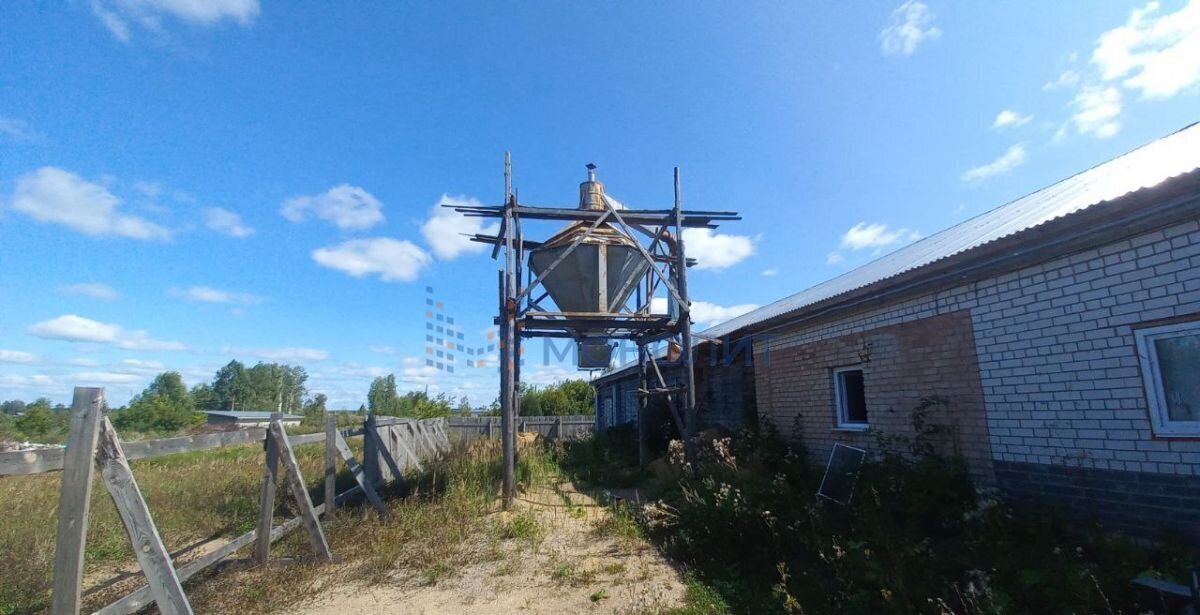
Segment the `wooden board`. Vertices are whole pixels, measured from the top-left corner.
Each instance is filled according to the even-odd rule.
[[[258,525],[258,538],[254,554],[254,560],[260,565],[266,564],[269,558],[270,544],[269,534],[273,524],[275,505],[275,496],[278,480],[278,459],[279,455],[278,446],[274,439],[267,437],[264,441],[265,459],[264,476],[260,499],[260,513]],[[282,413],[272,413],[272,422],[282,418]]]
[[[337,468],[336,464],[337,454],[335,443],[337,435],[337,420],[335,416],[327,415],[326,425],[324,459],[325,465],[324,488],[324,502],[327,508],[325,513],[330,517],[335,516],[336,504],[336,478]]]
[[[216,433],[123,443],[127,460],[133,460],[198,451],[264,441],[267,429],[255,428]],[[36,474],[63,469],[66,449],[60,448],[0,453],[0,476]],[[324,433],[289,435],[291,446],[322,442],[326,437]],[[361,428],[340,430],[344,437],[353,437],[364,433]]]
[[[391,454],[389,449],[378,434],[378,430],[373,430],[368,433],[368,437],[373,437],[376,441],[379,454],[384,461],[392,475],[393,480],[397,481],[400,485],[402,489],[406,489],[407,487],[402,473]]]
[[[151,515],[122,450],[119,440],[109,420],[105,418],[102,425],[97,456],[106,487],[111,495],[131,542],[132,548],[160,612],[166,615],[190,615],[192,611],[170,557],[153,522]]]
[[[386,519],[390,518],[390,512],[380,499],[372,484],[367,481],[362,466],[357,462],[345,441],[339,433],[336,443],[337,448],[358,484],[367,498],[377,510],[382,518]]]
[[[100,431],[104,399],[104,389],[76,387],[69,422],[67,458],[60,491],[55,549],[51,613],[57,614],[79,614],[90,499],[93,480],[95,451]]]
[[[287,483],[298,508],[300,517],[309,537],[310,544],[316,557],[324,562],[333,562],[333,557],[311,500],[300,469],[281,422],[276,420],[269,426],[269,434],[274,439],[279,450],[279,456],[284,466]]]

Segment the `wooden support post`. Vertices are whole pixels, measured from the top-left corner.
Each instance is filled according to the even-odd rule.
[[[367,437],[373,437],[376,441],[378,451],[381,458],[382,458],[396,482],[400,485],[401,489],[408,489],[401,471],[386,445],[376,431],[368,431]]]
[[[493,423],[491,417],[487,417],[487,421],[485,429],[485,435],[487,439],[491,439],[493,436]]]
[[[280,454],[280,458],[284,465],[287,482],[294,499],[314,553],[317,558],[326,562],[333,562],[333,557],[314,508],[293,450],[289,443],[281,421],[273,421],[269,428],[269,437],[274,438]]]
[[[376,415],[372,412],[368,414],[364,424],[364,431],[365,435],[363,443],[363,457],[362,465],[368,482],[373,485],[379,484],[382,480],[377,449],[378,438],[369,437],[373,433],[377,434],[378,427]]]
[[[134,553],[146,579],[159,610],[163,615],[192,614],[192,610],[184,592],[170,556],[163,543],[123,452],[117,434],[106,417],[102,425],[97,458],[105,484],[114,502],[131,542]]]
[[[264,480],[261,494],[260,507],[260,514],[258,526],[258,536],[254,552],[254,561],[260,565],[265,565],[269,559],[270,549],[270,535],[273,524],[275,505],[275,496],[278,480],[278,462],[279,452],[278,447],[272,438],[268,435],[264,440],[265,460]],[[271,423],[282,419],[282,413],[271,413]]]
[[[650,462],[650,450],[649,446],[650,428],[648,415],[649,399],[646,395],[637,395],[637,429],[639,460],[639,465],[644,466]],[[649,383],[646,356],[647,350],[645,346],[638,344],[638,362],[639,390],[645,390],[649,389]]]
[[[90,498],[94,472],[94,456],[102,418],[104,401],[104,388],[75,387],[71,411],[60,493],[55,549],[51,613],[76,615],[80,611],[85,542],[87,533]]]
[[[561,440],[563,436],[562,431],[562,426],[563,422],[561,416],[555,418],[553,429],[553,440]]]
[[[354,457],[343,437],[339,433],[336,437],[336,446],[358,484],[370,502],[375,507],[382,518],[386,519],[390,518],[390,513],[379,497],[372,483],[366,480],[364,470]]]
[[[337,457],[336,438],[338,434],[337,418],[328,412],[326,417],[325,446],[324,456],[325,468],[324,493],[325,514],[328,519],[333,519],[336,515],[336,478],[337,470],[336,461]]]

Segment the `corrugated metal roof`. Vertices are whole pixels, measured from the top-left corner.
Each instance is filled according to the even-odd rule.
[[[837,296],[930,264],[963,252],[1028,230],[1047,222],[1144,188],[1152,187],[1169,178],[1200,168],[1200,123],[1194,123],[1176,132],[1100,165],[911,244],[849,272],[790,296],[700,332],[698,336],[708,339],[718,338],[742,328],[799,310]]]
[[[232,418],[236,420],[261,420],[266,421],[270,420],[272,413],[268,411],[204,411],[205,414]],[[302,419],[301,415],[283,414],[283,420],[297,420]]]

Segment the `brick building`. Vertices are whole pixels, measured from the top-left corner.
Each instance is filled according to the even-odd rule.
[[[911,434],[913,408],[924,407],[928,422],[948,428],[934,438],[940,448],[961,452],[979,481],[997,486],[1012,501],[1048,500],[1101,518],[1112,526],[1143,532],[1169,527],[1200,537],[1200,124],[1193,125],[1134,151],[910,245],[855,270],[703,332],[703,338],[750,337],[753,341],[752,377],[758,417],[803,440],[817,457],[827,454],[834,441],[870,448],[882,437]],[[600,386],[621,381],[621,371]]]

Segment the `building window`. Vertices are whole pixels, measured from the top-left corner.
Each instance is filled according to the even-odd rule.
[[[1157,435],[1200,436],[1200,378],[1195,377],[1200,368],[1200,322],[1191,322],[1134,330],[1153,428]]]
[[[601,411],[602,415],[602,423],[604,427],[608,427],[614,425],[613,408],[613,398],[609,396],[604,396],[602,399],[602,407]]]
[[[835,403],[837,415],[837,427],[843,429],[853,429],[860,430],[868,428],[868,417],[866,405],[863,370],[861,366],[840,367],[833,371],[834,381]]]

